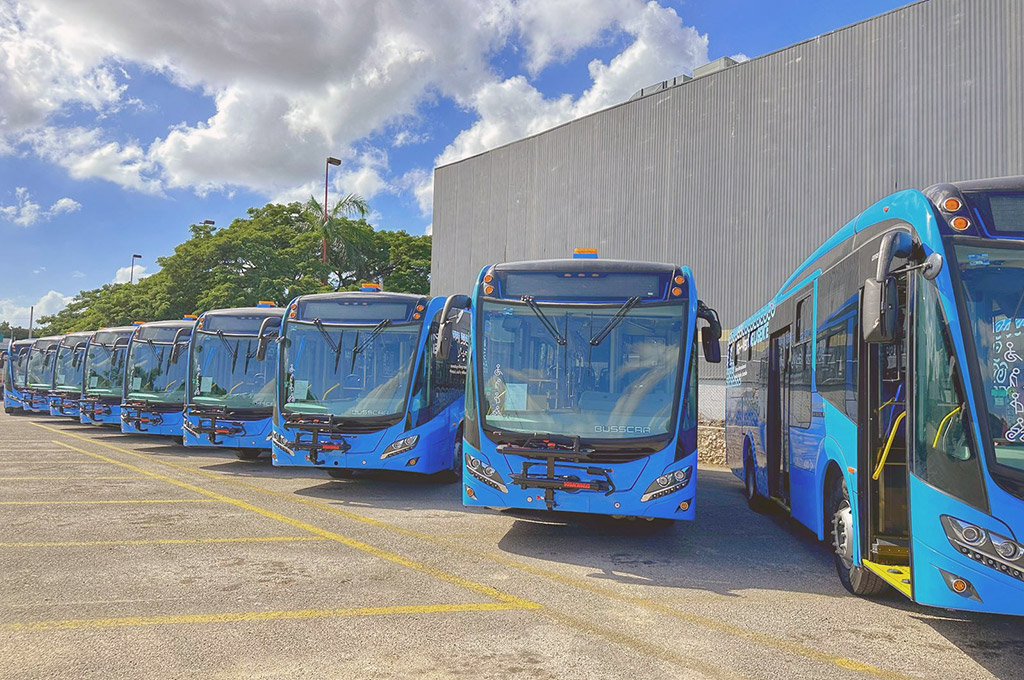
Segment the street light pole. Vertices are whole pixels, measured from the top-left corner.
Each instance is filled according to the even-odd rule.
[[[141,259],[142,256],[139,254],[133,254],[131,259],[130,280],[130,285],[133,284],[134,278],[134,268],[136,259]]]
[[[342,163],[339,159],[332,157],[327,157],[325,165],[325,177],[323,211],[323,218],[324,232],[322,236],[322,243],[321,260],[323,264],[326,264],[326,253],[327,249],[326,230],[326,226],[328,219],[328,182],[329,168],[331,165],[338,166]]]

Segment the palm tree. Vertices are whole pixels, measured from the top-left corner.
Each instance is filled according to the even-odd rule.
[[[327,211],[312,195],[304,207],[302,220],[298,225],[301,230],[318,232],[322,240],[321,259],[337,277],[336,289],[343,286],[347,275],[359,270],[366,257],[368,249],[372,247],[372,239],[366,235],[373,232],[364,219],[369,212],[369,206],[366,200],[357,194],[349,193],[337,202]]]

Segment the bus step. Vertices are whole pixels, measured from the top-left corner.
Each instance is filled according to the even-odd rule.
[[[909,566],[879,564],[866,560],[862,560],[864,567],[875,573],[897,590],[909,598],[912,598],[912,593],[911,574]]]

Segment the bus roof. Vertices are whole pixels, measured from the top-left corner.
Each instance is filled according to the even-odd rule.
[[[179,319],[175,320],[169,320],[149,322],[141,324],[138,328],[192,328],[195,324],[196,319]],[[115,329],[105,329],[108,330],[117,330]]]
[[[60,343],[64,336],[48,336],[34,339],[32,345],[33,349],[48,349]]]
[[[281,317],[285,314],[285,309],[280,307],[255,307],[247,307],[231,308],[208,310],[203,315],[204,317],[219,316],[231,317],[236,316],[261,316],[269,318],[274,317]]]
[[[628,260],[571,258],[536,260],[500,263],[493,265],[492,270],[497,272],[508,271],[563,272],[571,273],[578,272],[619,272],[642,273],[656,273],[673,272],[680,268],[676,265],[665,263],[632,261]]]
[[[296,299],[301,302],[316,301],[350,300],[361,302],[413,302],[430,296],[405,293],[384,292],[339,291],[338,292],[311,294],[301,296]]]

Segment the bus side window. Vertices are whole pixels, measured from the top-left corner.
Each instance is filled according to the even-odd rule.
[[[810,427],[811,415],[811,383],[812,365],[810,353],[813,324],[812,313],[812,301],[809,296],[797,303],[796,333],[795,342],[790,354],[790,425],[806,429]]]
[[[823,321],[817,333],[816,378],[817,390],[826,400],[854,421],[858,420],[857,407],[858,364],[857,359],[858,326],[857,321],[857,295]]]
[[[986,508],[985,490],[971,420],[963,408],[966,402],[948,334],[948,329],[935,286],[918,275],[916,285],[915,352],[913,376],[915,381],[915,439],[913,472],[928,483],[978,508]]]

